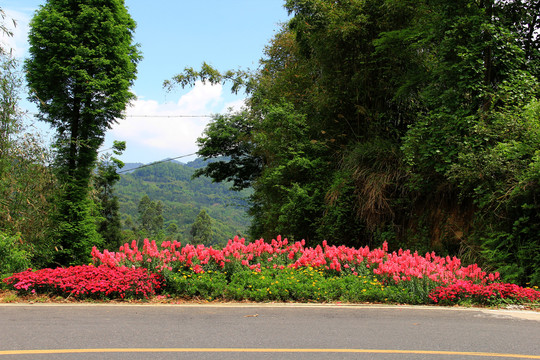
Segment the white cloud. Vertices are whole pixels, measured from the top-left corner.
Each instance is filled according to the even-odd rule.
[[[126,113],[126,119],[122,120],[112,128],[110,135],[116,139],[126,141],[127,147],[125,154],[129,160],[123,160],[130,162],[147,162],[160,160],[164,158],[194,153],[197,151],[196,139],[201,136],[206,126],[211,119],[207,117],[196,117],[196,115],[210,115],[232,105],[236,108],[240,105],[240,100],[225,104],[222,85],[205,84],[198,82],[193,89],[181,97],[177,102],[160,103],[154,100],[136,99]]]
[[[180,98],[177,105],[181,110],[186,111],[187,114],[203,114],[216,106],[222,101],[223,89],[222,85],[218,84],[216,85],[204,84],[201,82],[197,82],[194,88],[188,93]]]

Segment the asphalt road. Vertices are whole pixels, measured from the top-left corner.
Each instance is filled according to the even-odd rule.
[[[0,359],[265,359],[506,359],[540,359],[540,313],[524,311],[503,311],[428,307],[382,306],[230,305],[35,305],[0,305]]]

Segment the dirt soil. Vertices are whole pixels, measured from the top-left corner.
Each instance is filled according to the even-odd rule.
[[[127,305],[131,304],[136,305],[168,304],[173,305],[191,304],[195,305],[200,304],[257,304],[257,302],[249,301],[208,300],[197,298],[184,298],[172,297],[168,295],[158,295],[148,299],[144,299],[136,300],[132,299],[124,300],[104,300],[86,299],[82,300],[74,298],[57,296],[56,297],[39,294],[22,296],[18,296],[16,292],[11,290],[0,290],[0,304],[110,304]],[[540,312],[540,307],[537,305],[530,306],[524,305],[514,305],[510,304],[505,307],[495,308],[483,308],[488,309],[525,310]],[[397,305],[395,304],[384,304],[376,303],[354,304],[338,302],[327,305]],[[309,304],[325,305],[324,303],[313,302]],[[461,307],[456,304],[456,308]],[[480,306],[473,306],[480,308]]]

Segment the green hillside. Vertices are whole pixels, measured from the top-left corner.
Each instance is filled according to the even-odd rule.
[[[191,179],[196,167],[175,162],[166,162],[135,170],[131,172],[122,174],[121,179],[115,188],[119,201],[122,219],[129,224],[129,217],[136,223],[139,217],[138,205],[142,197],[146,195],[153,201],[159,201],[163,203],[164,234],[184,242],[189,240],[191,227],[200,211],[204,209],[212,219],[213,240],[211,245],[222,245],[230,238],[239,233],[244,235],[249,225],[249,219],[246,213],[246,200],[249,195],[248,191],[238,192],[230,191],[228,184],[214,183],[209,179],[204,177]],[[167,228],[171,229],[171,224],[175,224],[179,228],[173,233],[167,233]]]

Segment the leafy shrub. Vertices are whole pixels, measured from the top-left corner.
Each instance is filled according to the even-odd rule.
[[[297,270],[290,268],[265,268],[260,271],[248,270],[239,271],[233,275],[226,291],[225,296],[235,300],[272,301],[312,301],[310,300],[329,301],[339,299],[339,295],[333,294],[328,294],[327,282],[322,272],[312,268]]]
[[[210,300],[222,296],[227,284],[226,274],[222,272],[216,272],[211,270],[203,273],[195,273],[191,270],[187,269],[185,270],[180,270],[175,272],[171,271],[164,271],[163,273],[165,280],[165,292],[174,295],[184,297],[199,297]]]
[[[260,271],[245,270],[235,273],[227,287],[223,297],[235,300],[273,301],[333,302],[337,301],[352,302],[384,302],[407,303],[426,303],[427,294],[421,296],[410,289],[409,282],[402,282],[395,284],[385,285],[376,276],[356,275],[351,274],[341,275],[330,274],[321,269],[309,267],[300,269],[288,268],[267,268]]]
[[[27,269],[30,265],[30,255],[26,250],[22,248],[22,245],[18,236],[10,236],[0,231],[0,278],[6,277],[7,275]]]

